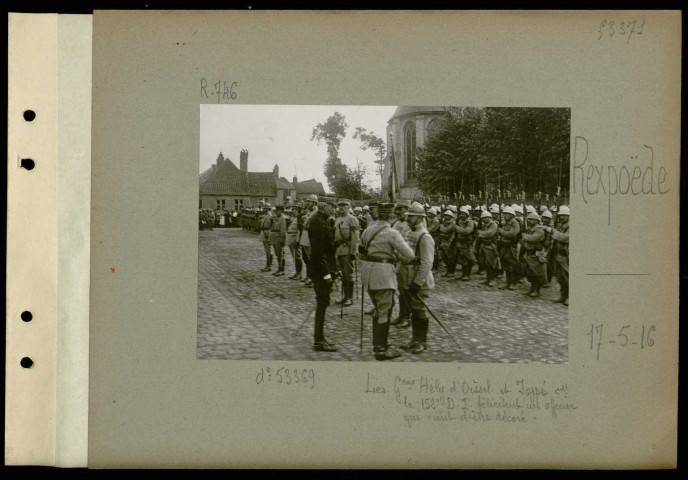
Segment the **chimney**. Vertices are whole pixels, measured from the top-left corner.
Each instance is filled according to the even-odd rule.
[[[224,158],[221,151],[216,160],[216,164],[218,168],[223,164],[224,160]]]
[[[248,151],[244,149],[242,149],[240,153],[240,170],[246,172],[248,171]]]
[[[273,174],[276,180],[277,179],[279,178],[279,168],[277,164],[276,163],[273,169]]]
[[[293,178],[293,183],[295,186],[298,182],[296,174]]]

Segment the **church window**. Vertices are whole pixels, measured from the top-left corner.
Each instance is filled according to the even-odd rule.
[[[404,133],[404,146],[406,173],[406,178],[411,179],[415,178],[416,162],[415,160],[416,156],[416,128],[414,122],[410,122],[405,126]]]

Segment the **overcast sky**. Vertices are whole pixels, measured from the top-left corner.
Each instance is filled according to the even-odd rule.
[[[300,181],[314,178],[323,183],[325,189],[330,191],[323,171],[324,162],[327,156],[326,145],[311,141],[312,131],[317,124],[325,121],[335,112],[341,113],[349,126],[340,149],[340,157],[346,165],[355,169],[357,157],[362,166],[368,167],[367,183],[376,187],[380,185],[379,176],[375,174],[374,155],[370,150],[364,151],[360,149],[360,142],[352,138],[356,127],[362,127],[385,139],[387,121],[392,115],[397,106],[312,106],[290,105],[200,105],[200,172],[209,168],[221,151],[225,158],[230,158],[239,168],[239,153],[243,148],[249,151],[248,171],[269,172],[277,163],[281,176],[291,181],[295,174]]]

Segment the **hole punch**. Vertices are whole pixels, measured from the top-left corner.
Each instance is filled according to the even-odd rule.
[[[34,364],[33,360],[31,358],[27,357],[23,357],[20,362],[20,365],[24,368],[32,368]]]
[[[25,110],[23,113],[23,117],[25,121],[30,122],[32,122],[36,117],[36,113],[32,110]]]
[[[28,159],[21,159],[20,163],[22,168],[24,168],[28,170],[32,170],[35,166],[35,164],[34,160],[30,159],[26,158]]]
[[[33,317],[31,312],[29,311],[23,311],[21,314],[21,319],[25,322],[29,322],[31,321]]]

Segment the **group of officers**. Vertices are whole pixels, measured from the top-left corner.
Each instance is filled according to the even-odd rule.
[[[325,337],[324,328],[334,282],[341,278],[342,296],[336,303],[343,307],[352,305],[358,275],[357,258],[361,261],[361,282],[373,303],[373,308],[365,313],[372,316],[373,350],[377,361],[398,358],[402,353],[388,343],[390,326],[412,329],[411,342],[400,347],[414,355],[426,351],[429,321],[424,300],[435,286],[434,277],[443,263],[446,276],[470,282],[473,268],[477,265],[478,273],[486,272],[485,286],[493,287],[497,278],[503,275],[505,279],[502,289],[514,290],[525,276],[531,287],[525,295],[536,298],[556,274],[561,296],[556,302],[568,306],[569,210],[568,206],[535,208],[529,205],[454,206],[450,205],[438,207],[407,201],[373,203],[352,209],[349,199],[320,199],[314,194],[300,204],[290,207],[263,205],[259,223],[260,239],[264,247],[266,262],[261,271],[271,272],[274,259],[278,267],[273,276],[285,276],[285,250],[290,250],[296,271],[289,278],[314,289],[316,298],[313,350],[333,352],[339,348]],[[399,317],[392,320],[395,297],[399,299]],[[458,265],[462,267],[460,276],[455,272]]]

